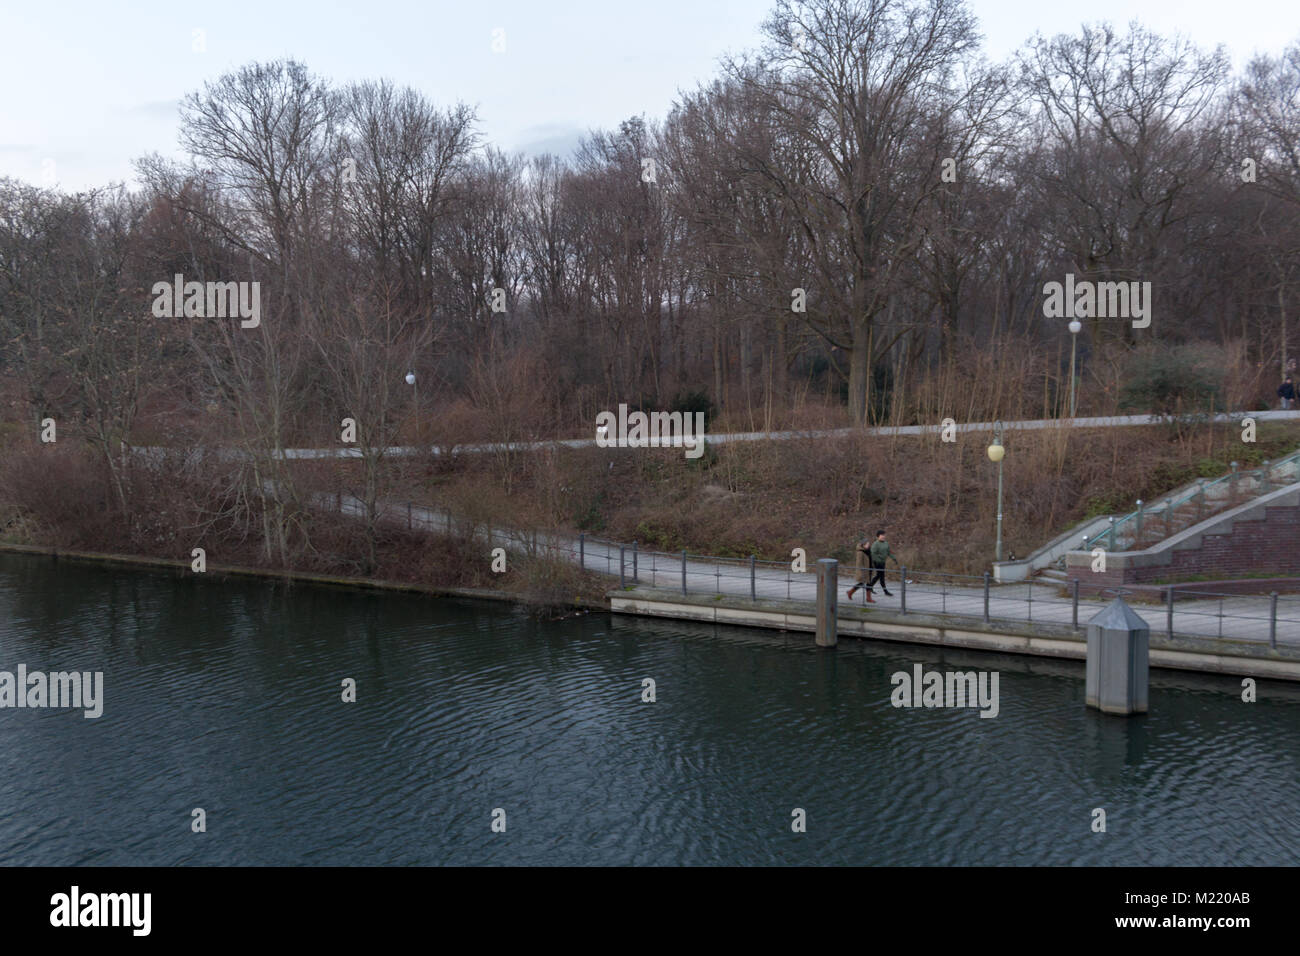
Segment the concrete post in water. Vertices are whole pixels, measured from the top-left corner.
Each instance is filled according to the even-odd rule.
[[[1148,712],[1149,627],[1120,596],[1089,620],[1087,627],[1086,685],[1085,697],[1087,706],[1112,714],[1127,715]]]
[[[838,560],[824,558],[817,561],[817,600],[816,645],[826,647],[834,647],[837,642],[837,612]]]

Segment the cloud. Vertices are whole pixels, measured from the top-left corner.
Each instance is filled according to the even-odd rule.
[[[588,133],[585,128],[559,123],[550,123],[529,127],[523,130],[517,139],[516,149],[531,156],[535,156],[550,153],[566,159],[578,148],[581,141]]]
[[[150,101],[126,108],[122,111],[131,115],[138,115],[158,119],[177,119],[180,101],[176,99]]]

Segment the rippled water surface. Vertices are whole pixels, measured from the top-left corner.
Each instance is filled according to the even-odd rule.
[[[78,711],[0,709],[0,864],[1161,864],[1184,865],[1295,864],[1300,856],[1300,686],[1261,683],[1259,703],[1241,703],[1239,681],[1153,671],[1149,716],[1125,720],[1085,710],[1082,664],[847,641],[831,652],[813,647],[811,637],[600,615],[542,624],[506,606],[114,569],[0,554],[0,669],[104,671],[104,715],[89,721]],[[894,709],[890,675],[920,662],[929,667],[1000,671],[1000,714],[983,720],[976,710]],[[343,678],[357,680],[358,703],[340,702]],[[191,833],[191,810],[206,810],[207,833]],[[1091,833],[1092,810],[1105,809],[1108,833]],[[791,832],[792,809],[806,810],[807,833]],[[506,833],[490,831],[493,809],[506,810]],[[642,679],[656,681],[657,702],[642,703]]]

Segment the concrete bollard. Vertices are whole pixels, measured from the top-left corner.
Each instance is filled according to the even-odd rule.
[[[1148,712],[1149,640],[1149,627],[1120,596],[1087,622],[1086,685],[1085,693],[1086,705],[1110,714],[1127,715]]]
[[[817,593],[816,606],[817,610],[816,637],[816,645],[826,647],[834,647],[837,643],[837,612],[838,560],[822,558],[817,561]]]

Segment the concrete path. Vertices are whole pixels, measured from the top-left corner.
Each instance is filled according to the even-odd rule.
[[[1233,596],[1176,601],[1174,633],[1268,643],[1270,626],[1270,599],[1266,596]],[[488,543],[483,560],[488,561],[493,547],[521,550],[535,549],[579,563],[586,569],[620,579],[620,546],[599,539],[550,534],[527,536],[507,529],[477,530]],[[910,572],[906,598],[908,611],[976,618],[983,617],[983,587],[978,579]],[[992,620],[1039,621],[1071,625],[1073,604],[1054,587],[1035,581],[1006,585],[990,585],[989,613]],[[686,591],[696,594],[726,594],[748,599],[752,590],[749,561],[688,556],[685,565]],[[752,585],[757,597],[807,602],[811,606],[816,598],[815,574],[791,572],[789,564],[757,562]],[[623,577],[629,583],[680,591],[683,585],[682,555],[642,551],[637,555],[635,580],[631,546],[623,547]],[[388,506],[384,510],[385,521],[439,533],[470,533],[468,524],[445,511],[413,506]],[[1276,642],[1300,646],[1300,595],[1285,595],[1278,599]],[[1133,608],[1157,634],[1166,631],[1166,608],[1134,603]],[[889,569],[886,577],[894,597],[875,596],[880,608],[900,609],[902,593],[897,569]],[[1079,619],[1081,626],[1108,601],[1080,598]],[[360,499],[343,497],[341,513],[356,517],[365,513]],[[845,592],[852,583],[852,569],[841,567],[840,604],[848,603]],[[317,496],[317,505],[336,509],[339,503],[330,496]],[[864,591],[858,590],[853,603],[865,606]]]
[[[942,425],[924,425],[796,431],[721,433],[705,435],[706,443],[724,444],[728,442],[846,437],[854,434],[906,436],[941,433]],[[1088,428],[1141,426],[1159,423],[1159,418],[1144,415],[1084,418],[1008,421],[1002,423],[1004,431],[1033,430],[1060,427]],[[596,438],[458,445],[450,449],[450,454],[535,450],[553,447],[579,448],[597,446]],[[362,450],[352,447],[283,449],[280,455],[287,460],[362,458]],[[1275,410],[1221,414],[1212,417],[1214,422],[1239,422],[1248,415],[1257,421],[1282,420],[1300,420],[1300,410],[1279,412]],[[396,457],[419,455],[440,456],[446,452],[438,447],[393,446],[384,450],[385,456]],[[993,422],[955,424],[956,432],[992,433]],[[248,453],[235,449],[215,449],[211,452],[221,459],[236,460],[248,457]],[[147,457],[163,453],[161,449],[142,447],[133,450]],[[680,439],[673,444],[680,448]]]

